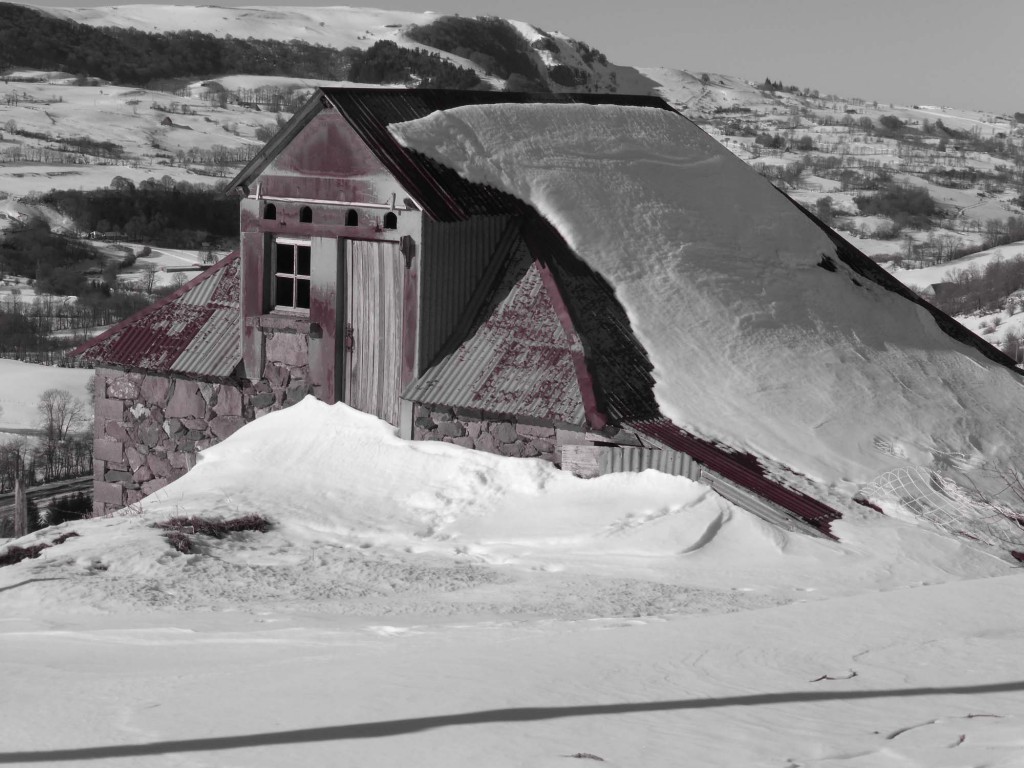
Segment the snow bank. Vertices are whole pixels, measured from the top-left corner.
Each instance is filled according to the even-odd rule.
[[[951,538],[871,512],[836,524],[843,544],[784,532],[731,505],[702,484],[650,471],[582,480],[538,460],[511,459],[439,443],[418,443],[400,440],[389,425],[341,404],[330,406],[309,398],[291,408],[259,418],[220,444],[202,452],[197,467],[123,515],[39,531],[22,544],[50,541],[69,527],[82,534],[15,567],[0,568],[0,610],[11,615],[66,611],[70,601],[82,612],[231,609],[308,611],[363,615],[424,614],[554,615],[564,618],[728,611],[787,602],[811,589],[816,598],[918,583],[1007,573],[1008,563]],[[176,553],[153,522],[175,516],[234,517],[259,514],[275,523],[270,533],[250,533],[218,541],[197,537],[198,554]]]
[[[979,485],[991,478],[982,468],[1012,462],[1024,449],[1024,393],[1019,378],[945,335],[921,308],[855,275],[835,258],[835,248],[825,234],[774,188],[690,122],[668,111],[614,106],[510,104],[462,107],[390,128],[401,143],[452,167],[470,180],[495,186],[529,202],[553,223],[580,256],[613,284],[655,366],[656,397],[667,417],[698,434],[759,455],[778,471],[793,470],[817,483],[817,495],[849,497],[863,484],[896,465],[962,466]]]
[[[573,755],[594,754],[611,766],[677,767],[682,753],[695,766],[964,765],[1019,766],[1024,695],[1010,671],[1019,658],[1020,612],[999,608],[1020,603],[1021,585],[1011,566],[953,537],[869,512],[834,524],[842,543],[785,533],[730,505],[703,486],[650,471],[582,481],[537,460],[503,458],[444,444],[403,442],[384,422],[346,407],[307,400],[260,418],[209,450],[190,473],[142,502],[133,515],[77,522],[37,532],[20,544],[52,541],[71,529],[80,535],[0,572],[0,653],[5,685],[19,695],[0,697],[0,718],[6,725],[0,763],[97,763],[163,766],[175,761],[214,766],[345,765],[422,766],[564,766]],[[276,527],[217,540],[196,536],[196,554],[178,554],[152,524],[169,516],[228,516],[267,515]]]

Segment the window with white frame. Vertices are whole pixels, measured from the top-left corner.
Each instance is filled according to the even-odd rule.
[[[311,241],[301,240],[278,237],[274,243],[273,266],[273,305],[275,309],[308,311],[310,307]]]

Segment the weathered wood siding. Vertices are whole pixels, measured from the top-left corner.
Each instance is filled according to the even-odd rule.
[[[402,375],[404,268],[402,256],[397,242],[347,240],[346,245],[346,308],[345,347],[346,390],[345,401],[356,409],[376,415],[392,424],[398,423]]]
[[[288,368],[292,377],[308,376],[305,385],[324,402],[352,401],[346,392],[345,331],[346,314],[345,243],[351,241],[387,241],[389,254],[405,237],[407,258],[388,275],[400,285],[393,303],[400,315],[389,327],[399,334],[399,344],[390,346],[387,354],[398,357],[399,386],[410,381],[414,373],[419,244],[423,214],[343,117],[330,111],[315,117],[266,168],[250,187],[241,207],[243,280],[241,328],[245,376],[252,381],[283,376],[282,367]],[[273,242],[282,236],[311,242],[310,304],[308,317],[300,313],[274,312],[271,301],[270,271]],[[381,410],[377,400],[366,400],[371,413]],[[274,216],[265,218],[267,205],[274,205]],[[362,298],[356,293],[357,310]]]
[[[338,351],[343,342],[344,316],[338,299],[343,281],[342,256],[342,242],[338,237],[312,237],[310,321],[315,324],[318,330],[311,334],[308,344],[308,354],[310,381],[316,398],[332,404],[342,398],[341,368]]]

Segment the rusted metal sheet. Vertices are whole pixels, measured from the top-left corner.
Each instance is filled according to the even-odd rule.
[[[397,242],[350,240],[346,242],[346,323],[344,344],[346,373],[345,402],[358,410],[376,415],[394,425],[398,425],[402,370],[403,262]]]
[[[596,429],[606,417],[616,424],[627,418],[640,419],[659,417],[660,412],[653,393],[654,380],[651,372],[653,368],[646,351],[636,338],[626,313],[610,285],[575,254],[551,224],[535,213],[526,218],[522,231],[532,256],[548,269],[558,290],[551,291],[575,333],[579,335],[585,357],[579,362],[581,386],[588,395],[588,417]]]
[[[238,286],[239,276],[239,254],[235,252],[179,289],[69,353],[91,363],[157,373],[176,373],[213,378],[229,378],[240,362]]]
[[[752,455],[733,452],[687,433],[666,418],[629,422],[630,426],[671,449],[686,453],[713,473],[735,485],[780,507],[827,535],[832,536],[828,526],[832,521],[841,518],[841,514],[827,505],[800,492],[786,487],[780,483],[767,477],[759,461]]]
[[[465,313],[488,267],[494,260],[507,258],[514,236],[514,226],[509,216],[481,216],[466,222],[439,223],[424,219],[423,226],[420,266],[420,300],[422,309],[419,326],[419,371],[425,370],[433,362]]]
[[[581,351],[577,342],[566,335],[538,269],[522,247],[481,309],[467,337],[407,389],[403,396],[411,401],[481,410],[486,412],[580,425],[584,423],[583,405],[572,354]]]
[[[701,474],[701,482],[710,485],[715,492],[742,509],[752,513],[764,520],[782,528],[824,538],[834,538],[827,529],[816,523],[812,523],[782,507],[768,500],[759,494],[735,482],[704,469]]]

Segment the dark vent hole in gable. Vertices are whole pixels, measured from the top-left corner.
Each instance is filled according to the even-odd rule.
[[[346,214],[345,225],[351,227],[358,226],[358,212],[355,210],[348,210]]]
[[[313,219],[313,214],[312,209],[308,206],[302,206],[299,211],[299,219],[300,223],[312,223]]]
[[[397,229],[397,215],[393,212],[387,212],[383,219],[383,228],[386,230],[392,230]]]
[[[277,216],[276,207],[273,203],[269,203],[265,205],[263,212],[263,219],[268,220],[276,220]]]

